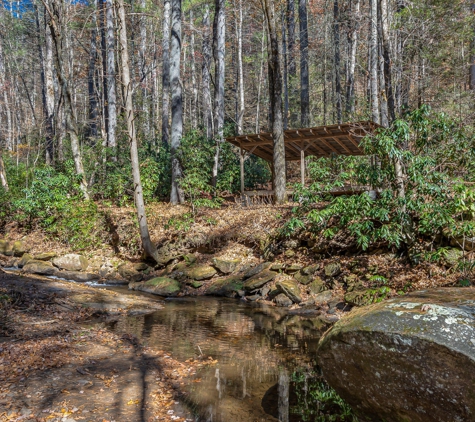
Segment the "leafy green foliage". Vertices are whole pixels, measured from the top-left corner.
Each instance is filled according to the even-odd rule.
[[[391,128],[381,130],[373,137],[366,137],[362,144],[366,154],[373,158],[337,157],[309,162],[309,170],[314,182],[305,190],[299,185],[296,191],[301,205],[295,210],[295,215],[282,230],[282,234],[289,235],[297,229],[306,229],[330,238],[342,233],[352,238],[360,249],[365,250],[378,242],[408,250],[421,241],[430,246],[443,238],[455,238],[474,235],[475,231],[475,189],[464,182],[475,176],[472,166],[474,150],[472,138],[466,134],[464,128],[443,114],[433,114],[428,107],[423,107],[407,116],[407,120],[397,120]],[[378,192],[376,200],[366,192],[359,195],[332,198],[327,194],[331,189],[348,184],[370,186]],[[396,171],[396,162],[403,168],[402,181]],[[317,207],[316,202],[325,204]]]

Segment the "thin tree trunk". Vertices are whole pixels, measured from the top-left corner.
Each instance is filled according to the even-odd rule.
[[[115,48],[113,0],[106,0],[106,56],[107,97],[108,117],[108,147],[113,150],[111,159],[116,162],[117,156],[117,147],[116,134],[117,122],[116,99],[116,82],[115,78],[116,74],[115,63],[115,56],[114,52]]]
[[[297,124],[298,114],[296,111],[296,82],[297,76],[295,40],[295,0],[287,0],[287,26],[288,36],[287,40],[288,72],[288,80],[289,102],[290,126],[294,128]]]
[[[181,142],[183,130],[183,111],[182,84],[180,74],[181,48],[181,0],[172,0],[172,8],[170,62],[170,79],[171,85],[172,107],[171,142],[172,187],[170,202],[175,205],[183,202],[183,194],[179,186],[179,181],[182,174],[181,166],[177,154]]]
[[[385,68],[383,53],[383,40],[382,19],[381,2],[382,1],[378,0],[378,71],[379,69],[378,76],[379,80],[380,112],[381,125],[384,127],[388,127],[389,123],[387,97],[386,93],[385,76],[384,66]]]
[[[193,16],[193,12],[194,11],[190,10],[190,28],[191,32],[190,39],[191,68],[192,90],[193,95],[191,100],[192,104],[191,109],[191,120],[192,128],[195,129],[198,127],[198,91],[196,74],[195,51],[195,33]]]
[[[378,14],[377,11],[377,0],[370,0],[370,37],[369,48],[370,52],[369,59],[369,63],[371,106],[371,110],[372,120],[376,123],[380,123],[379,95],[378,80],[378,42],[377,19]]]
[[[264,20],[262,32],[261,53],[261,60],[259,70],[259,78],[257,82],[258,86],[256,114],[256,133],[260,133],[260,112],[261,92],[261,88],[264,83],[263,79],[264,77],[264,59],[265,47],[266,33],[265,22]]]
[[[392,123],[395,119],[395,103],[393,89],[391,46],[390,45],[388,4],[387,0],[380,0],[381,23],[382,45],[382,52],[384,63],[384,77],[386,93],[388,113],[388,123]]]
[[[244,133],[243,122],[245,110],[245,96],[244,98],[245,90],[244,83],[242,51],[243,47],[242,31],[243,23],[243,9],[242,0],[238,0],[238,9],[237,36],[238,45],[237,52],[238,81],[239,99],[239,106],[237,123],[238,131],[239,136]]]
[[[2,186],[5,191],[8,191],[9,189],[4,163],[2,155],[2,151],[0,148],[0,181]]]
[[[96,9],[92,16],[92,24],[90,48],[90,57],[88,73],[88,84],[89,106],[89,136],[94,139],[97,137],[97,128],[98,106],[98,102],[96,88],[96,71],[97,49],[97,41],[96,18]],[[97,1],[95,1],[95,9],[97,5]]]
[[[162,134],[162,144],[169,145],[169,116],[170,79],[170,9],[170,0],[164,0],[163,23],[162,56]]]
[[[215,107],[214,126],[215,130],[216,148],[212,172],[212,185],[216,188],[221,145],[224,141],[224,94],[225,72],[225,0],[215,0],[215,14],[213,28],[213,48],[215,64]]]
[[[146,7],[146,0],[141,0],[140,2],[141,14],[139,22],[140,26],[139,62],[139,72],[142,100],[142,107],[143,117],[142,122],[143,132],[146,139],[150,139],[150,121],[149,108],[148,95],[147,72],[147,56],[146,52],[147,42],[147,30]]]
[[[285,18],[283,14],[282,19],[282,51],[283,73],[283,79],[284,101],[284,105],[283,122],[284,130],[288,130],[289,106],[289,89],[288,66],[288,62],[287,39],[286,35]]]
[[[89,198],[88,188],[84,171],[80,147],[76,118],[72,103],[71,92],[69,85],[69,81],[64,68],[63,44],[64,22],[64,8],[61,3],[58,4],[56,0],[52,0],[51,8],[45,3],[50,19],[50,26],[53,42],[56,52],[56,66],[59,83],[61,87],[64,106],[64,111],[67,130],[69,134],[75,169],[80,181],[80,188],[86,200],[90,199]]]
[[[121,49],[122,75],[125,100],[125,109],[127,121],[127,128],[130,145],[130,150],[134,187],[134,195],[141,238],[145,256],[153,259],[158,263],[158,256],[156,247],[151,241],[148,228],[146,213],[141,182],[136,133],[132,94],[133,88],[131,83],[127,39],[127,34],[125,13],[123,0],[117,0],[118,8],[118,15],[120,24],[119,31],[119,37]]]
[[[204,28],[203,32],[202,51],[203,58],[202,67],[202,92],[203,96],[202,100],[203,116],[206,131],[207,139],[211,139],[213,136],[213,128],[212,105],[210,86],[211,49],[210,30],[210,15],[209,6],[206,4],[203,20],[203,24]]]
[[[102,76],[102,102],[103,124],[104,122],[103,131],[103,146],[106,147],[108,143],[109,124],[108,99],[107,97],[108,93],[107,63],[107,52],[106,29],[106,4],[105,0],[101,0],[102,2],[100,9],[100,20],[101,42],[102,71],[101,78]]]
[[[346,86],[346,115],[347,120],[350,120],[355,111],[355,97],[354,92],[355,88],[355,72],[356,62],[357,42],[359,22],[360,0],[356,0],[352,14],[354,20],[353,25],[351,29],[351,34],[349,38],[349,52],[348,75]]]
[[[336,111],[337,123],[342,123],[342,99],[341,101],[342,94],[341,90],[340,69],[340,44],[339,7],[338,0],[334,0],[333,16],[334,20],[333,24],[334,34],[334,60],[335,82],[335,95]]]
[[[300,67],[301,89],[301,127],[308,127],[310,124],[310,111],[309,88],[309,74],[308,51],[308,34],[307,11],[307,0],[299,0],[299,14],[300,36]]]
[[[6,147],[9,151],[13,149],[13,126],[12,117],[7,90],[6,81],[6,74],[4,57],[3,50],[3,38],[0,34],[0,89],[3,93],[4,105],[7,121],[6,136]]]
[[[273,157],[273,165],[274,175],[273,180],[275,201],[278,205],[287,201],[286,189],[286,174],[285,157],[284,134],[282,114],[282,78],[280,64],[280,52],[276,21],[273,0],[261,0],[264,12],[267,20],[268,36],[268,52],[269,94],[272,117]]]

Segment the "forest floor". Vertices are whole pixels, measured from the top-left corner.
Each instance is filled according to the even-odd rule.
[[[180,362],[160,350],[153,350],[142,345],[138,339],[129,335],[118,335],[92,322],[98,309],[85,307],[78,298],[95,298],[96,303],[108,303],[110,311],[101,310],[101,314],[118,317],[133,312],[148,312],[161,306],[157,300],[143,298],[139,307],[127,306],[118,294],[76,284],[31,277],[20,277],[0,271],[0,410],[0,421],[61,421],[65,422],[82,421],[147,421],[164,420],[186,421],[187,414],[178,408],[176,401],[181,394],[181,388],[200,366],[214,364],[208,359]]]

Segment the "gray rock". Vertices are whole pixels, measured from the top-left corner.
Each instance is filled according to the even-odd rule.
[[[55,266],[63,270],[72,271],[86,271],[89,264],[87,259],[84,256],[76,254],[68,254],[63,256],[55,258],[52,261]]]
[[[315,265],[308,266],[302,269],[301,272],[302,274],[307,275],[312,275],[316,273],[319,269],[320,268],[320,264],[313,264]]]
[[[295,273],[299,271],[303,268],[303,265],[301,264],[295,263],[285,268],[285,272],[291,274]]]
[[[315,304],[320,306],[321,305],[330,301],[332,297],[332,292],[330,291],[324,291],[315,296]]]
[[[326,290],[326,285],[324,281],[319,277],[318,276],[314,278],[314,279],[307,287],[309,292],[313,294],[317,294],[325,290]]]
[[[240,263],[241,263],[241,259],[233,259],[235,260],[220,258],[214,258],[213,260],[213,264],[218,270],[224,274],[229,274],[235,271]]]
[[[261,272],[266,270],[270,268],[273,264],[269,262],[264,262],[248,270],[244,275],[243,279],[245,280],[254,276]]]
[[[147,281],[135,283],[133,282],[129,284],[129,289],[141,291],[167,297],[177,296],[181,291],[181,287],[180,283],[176,280],[166,277],[157,277]]]
[[[285,294],[281,293],[277,295],[274,300],[277,306],[286,307],[290,306],[293,304],[292,300],[288,298]]]
[[[298,282],[294,279],[289,277],[284,279],[280,280],[276,283],[276,287],[290,299],[295,303],[299,303],[303,300],[301,296]]]
[[[30,260],[23,268],[23,270],[25,273],[45,275],[55,275],[59,270],[50,263],[50,262]]]
[[[91,273],[87,273],[75,271],[59,271],[54,274],[58,277],[79,282],[89,282],[97,280],[100,278],[98,274]]]
[[[28,253],[29,248],[25,241],[19,240],[12,242],[12,245],[13,255],[17,257],[22,257],[27,251]]]
[[[350,404],[361,421],[374,421],[401,422],[406,421],[431,422],[435,420],[445,422],[475,420],[475,395],[469,393],[474,387],[473,375],[475,368],[475,293],[473,289],[442,288],[417,292],[363,308],[356,308],[339,321],[320,341],[317,356],[325,378],[344,400]]]
[[[244,284],[244,290],[249,291],[255,290],[260,288],[270,281],[274,279],[277,274],[277,273],[269,270],[265,270],[263,271],[258,273],[252,277],[247,280]]]
[[[18,262],[18,264],[17,264],[19,268],[23,268],[28,262],[34,259],[31,254],[25,253]]]
[[[324,268],[325,275],[328,277],[335,277],[341,273],[341,265],[338,263],[329,263],[331,264],[327,264]]]
[[[5,255],[8,256],[13,256],[13,248],[11,244],[11,243],[6,240],[0,240],[0,253]]]

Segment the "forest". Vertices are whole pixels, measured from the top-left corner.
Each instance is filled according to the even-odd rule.
[[[107,421],[317,422],[475,420],[472,373],[475,369],[475,93],[475,7],[467,1],[417,0],[5,0],[0,5],[0,420]]]

